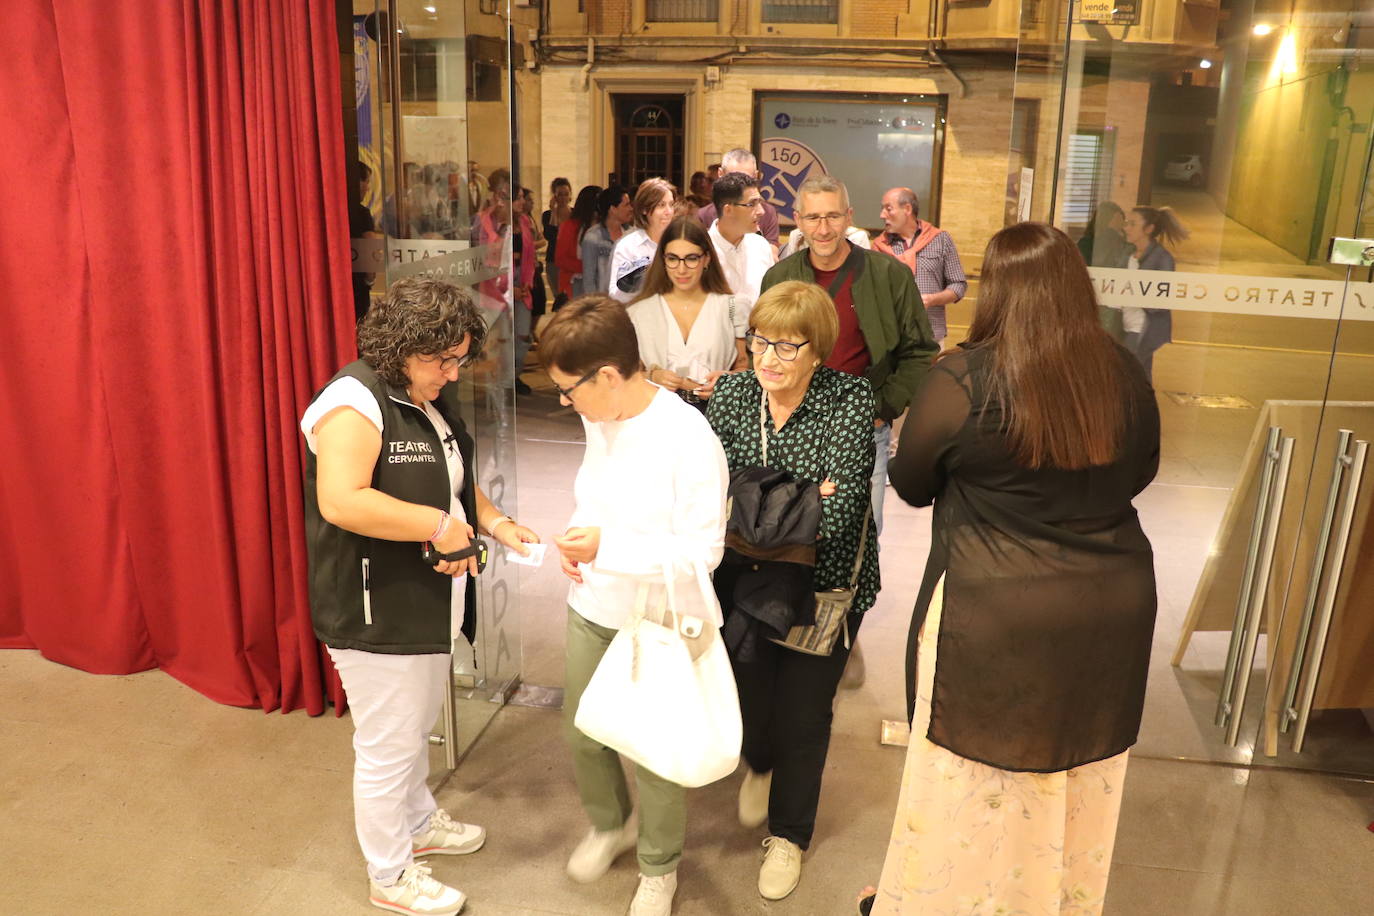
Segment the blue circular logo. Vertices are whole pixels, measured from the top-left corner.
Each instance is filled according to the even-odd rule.
[[[760,143],[758,164],[762,174],[759,190],[764,199],[776,208],[780,217],[788,221],[794,221],[793,210],[797,192],[803,182],[810,176],[827,174],[826,166],[817,153],[804,144],[785,137],[764,138]]]
[[[776,127],[780,129],[787,129],[790,124],[790,116],[785,113],[779,113],[774,120]]]

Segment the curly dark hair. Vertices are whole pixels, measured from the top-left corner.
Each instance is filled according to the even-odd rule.
[[[466,336],[471,336],[467,357],[468,362],[478,356],[487,332],[487,325],[466,291],[446,281],[429,277],[412,277],[396,281],[384,297],[373,304],[357,327],[358,354],[388,383],[404,388],[410,381],[405,372],[405,360],[411,356],[434,356],[461,344]]]

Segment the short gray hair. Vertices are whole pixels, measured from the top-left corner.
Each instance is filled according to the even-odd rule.
[[[819,175],[808,178],[798,189],[796,196],[796,201],[799,205],[806,194],[831,193],[839,193],[843,206],[847,211],[850,207],[849,196],[846,187],[842,181],[830,175]]]
[[[721,168],[722,172],[745,171],[752,175],[757,169],[757,158],[750,150],[742,148],[737,148],[727,151],[721,158]]]

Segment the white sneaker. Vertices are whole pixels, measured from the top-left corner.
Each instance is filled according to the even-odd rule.
[[[593,828],[574,850],[568,861],[566,869],[569,877],[580,883],[590,883],[603,876],[617,857],[636,846],[637,838],[637,817],[633,812],[622,827],[607,831],[599,831]]]
[[[677,886],[676,871],[665,875],[652,877],[641,874],[637,891],[629,909],[629,916],[667,916],[671,913],[673,897]]]
[[[738,815],[740,824],[747,828],[756,828],[764,824],[768,817],[772,772],[756,773],[746,764],[746,772],[739,791],[738,804]]]
[[[801,874],[801,851],[798,845],[781,837],[771,836],[762,841],[767,851],[759,872],[758,887],[760,894],[765,898],[771,900],[781,900],[793,892],[799,883]]]
[[[396,884],[389,886],[381,886],[374,881],[370,882],[370,903],[376,907],[403,914],[422,914],[426,916],[454,916],[463,908],[466,898],[465,894],[430,877],[431,869],[422,862],[415,862],[404,870]]]
[[[486,834],[482,827],[456,822],[442,809],[436,809],[430,818],[425,831],[413,837],[413,849],[416,856],[433,854],[450,855],[460,855],[474,852],[481,848],[484,843]]]

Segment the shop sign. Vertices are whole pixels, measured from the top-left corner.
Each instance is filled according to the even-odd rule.
[[[1374,321],[1374,283],[1297,278],[1228,275],[1089,267],[1100,304],[1116,307],[1136,307],[1277,317],[1313,318]]]
[[[856,225],[874,230],[880,227],[879,211],[883,194],[892,187],[911,187],[920,199],[920,216],[938,221],[939,167],[943,147],[944,96],[813,92],[756,92],[754,134],[761,180],[760,191],[785,223],[794,223],[795,192],[807,178],[828,174],[844,182],[848,191]]]
[[[1078,0],[1076,21],[1087,23],[1120,24],[1140,24],[1140,0]]]

